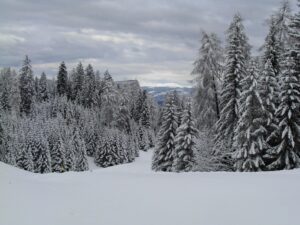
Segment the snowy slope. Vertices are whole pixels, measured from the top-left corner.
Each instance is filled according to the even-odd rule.
[[[300,196],[300,170],[263,173],[191,173],[183,174],[155,173],[150,170],[151,153],[142,153],[140,158],[133,164],[123,165],[105,169],[93,169],[89,171],[80,173],[72,172],[61,174],[49,174],[43,175],[29,173],[7,165],[0,163],[0,225],[153,225],[293,225],[300,224],[300,220],[298,215]]]

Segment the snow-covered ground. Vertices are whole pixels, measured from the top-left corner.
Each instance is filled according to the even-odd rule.
[[[300,200],[300,170],[263,173],[187,173],[183,174],[155,173],[150,170],[152,152],[142,153],[135,163],[104,169],[99,169],[93,166],[90,171],[78,173],[72,172],[61,174],[34,174],[0,163],[0,225],[295,225],[300,224],[299,210]]]

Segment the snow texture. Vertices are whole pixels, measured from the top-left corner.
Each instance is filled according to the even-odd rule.
[[[21,170],[0,162],[0,225],[7,225],[143,225],[255,225],[294,225],[299,224],[298,208],[300,184],[300,170],[254,173],[231,173],[227,172],[205,173],[163,173],[151,171],[151,161],[152,151],[139,153],[142,155],[133,163],[103,169],[90,165],[90,170],[83,172],[69,172],[61,174],[36,174]]]

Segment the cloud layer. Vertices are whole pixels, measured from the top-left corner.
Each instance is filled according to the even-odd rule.
[[[191,78],[192,63],[196,56],[199,43],[201,29],[218,34],[222,39],[234,13],[240,12],[244,18],[246,30],[254,49],[258,48],[263,42],[266,32],[265,21],[273,11],[277,9],[280,4],[281,0],[181,0],[53,0],[49,1],[23,0],[0,0],[0,67],[8,66],[19,67],[25,54],[29,55],[32,60],[34,69],[38,76],[43,70],[50,76],[56,75],[59,62],[65,60],[69,69],[76,65],[79,60],[85,64],[91,63],[102,72],[108,68],[116,80],[129,79],[139,79],[143,85],[152,84],[175,83],[186,85]]]

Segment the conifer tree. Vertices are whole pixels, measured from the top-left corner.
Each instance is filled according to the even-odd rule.
[[[34,172],[34,169],[33,156],[31,151],[28,151],[26,142],[25,135],[23,132],[23,130],[19,129],[18,132],[17,138],[15,140],[16,145],[17,149],[16,160],[16,165],[20,168],[29,171]]]
[[[241,80],[245,77],[246,73],[246,66],[249,55],[250,46],[247,42],[247,38],[244,32],[244,28],[242,24],[242,20],[239,15],[235,15],[233,21],[230,26],[228,32],[226,55],[226,66],[224,75],[224,79],[221,92],[221,97],[220,106],[221,110],[220,114],[220,118],[216,124],[217,128],[217,134],[215,142],[215,154],[225,155],[232,151],[232,145],[233,141],[234,131],[236,127],[239,116],[239,104],[238,100],[241,92],[241,88],[240,84]]]
[[[82,63],[80,62],[77,66],[75,72],[73,79],[72,85],[73,84],[72,90],[72,94],[73,100],[75,100],[79,103],[83,102],[82,101],[82,95],[81,97],[83,85],[85,73],[84,74],[84,69]]]
[[[280,92],[280,104],[276,114],[279,119],[279,132],[281,140],[277,148],[270,149],[268,153],[276,159],[267,167],[271,170],[278,169],[291,169],[299,166],[300,159],[299,158],[299,151],[300,125],[299,116],[300,96],[300,92],[299,75],[296,71],[296,67],[295,58],[289,55],[287,55],[283,68]]]
[[[41,74],[41,78],[39,80],[39,92],[40,100],[43,101],[47,101],[49,98],[47,83],[47,78],[45,73],[44,72]]]
[[[51,161],[50,154],[47,141],[43,139],[45,138],[40,134],[34,133],[36,131],[32,131],[33,133],[28,134],[28,136],[26,139],[26,150],[32,154],[34,167],[34,172],[39,173],[47,173],[51,172]],[[34,129],[31,125],[29,129]]]
[[[294,58],[295,66],[296,73],[298,74],[298,79],[300,79],[300,9],[300,1],[298,0],[298,5],[299,11],[292,17],[291,22],[289,28],[289,34],[291,45],[291,56]]]
[[[141,125],[147,129],[149,129],[151,125],[150,122],[150,110],[148,104],[147,99],[146,99],[143,104],[142,108],[141,117]]]
[[[72,139],[72,145],[75,156],[75,170],[78,171],[85,171],[89,169],[87,160],[87,156],[85,143],[83,139],[81,137],[78,128],[76,127],[73,132]]]
[[[34,89],[34,81],[32,69],[30,60],[26,54],[26,56],[23,65],[20,71],[20,75],[19,86],[21,99],[20,106],[20,111],[22,115],[23,113],[27,115],[31,112],[35,90]]]
[[[289,26],[291,18],[291,10],[290,3],[288,0],[284,0],[281,5],[278,11],[274,14],[273,18],[275,23],[276,34],[278,42],[281,47],[282,53],[281,51],[282,56],[286,53],[284,53],[289,47]]]
[[[4,69],[1,71],[0,80],[0,109],[1,109],[5,111],[11,111],[12,105],[11,99],[13,94],[12,90],[13,88],[13,76],[10,68],[6,69]]]
[[[49,148],[51,159],[51,164],[52,172],[58,172],[60,173],[65,172],[66,168],[65,150],[63,141],[58,130],[56,129],[55,129],[51,131],[48,138]]]
[[[34,168],[33,159],[31,152],[26,149],[25,144],[23,146],[23,144],[18,147],[20,147],[17,153],[16,163],[19,168],[29,171],[34,172]]]
[[[86,69],[86,72],[84,78],[82,98],[83,98],[83,104],[84,106],[89,108],[95,105],[94,100],[95,90],[96,86],[95,85],[96,83],[95,74],[92,66],[89,64]]]
[[[221,43],[216,34],[207,34],[206,32],[202,32],[201,46],[199,50],[199,54],[198,58],[194,63],[194,68],[192,74],[196,75],[196,79],[197,84],[196,91],[195,100],[197,116],[197,120],[200,127],[212,127],[219,118],[220,117],[219,100],[218,86],[220,81],[220,77],[223,70],[222,62],[223,60],[223,51],[221,47]]]
[[[195,154],[196,148],[195,150],[196,144],[195,139],[198,135],[198,131],[195,127],[194,120],[192,116],[192,110],[191,105],[192,104],[188,103],[186,108],[183,113],[181,124],[178,128],[176,132],[177,132],[177,134],[175,138],[175,148],[174,155],[173,170],[177,172],[187,172],[192,170],[195,163]]]
[[[265,142],[265,138],[266,130],[264,126],[264,109],[263,102],[260,96],[259,92],[258,81],[257,81],[259,74],[258,65],[253,61],[250,65],[249,71],[246,77],[241,81],[242,91],[241,95],[239,100],[241,104],[239,110],[240,118],[239,116],[238,124],[235,131],[234,143],[234,147],[236,150],[234,154],[235,168],[238,171],[261,171],[264,167],[264,163],[262,159],[263,152],[266,146]]]
[[[101,143],[97,145],[97,148],[95,154],[95,163],[100,167],[108,167],[120,164],[120,157],[118,154],[117,150],[114,146],[116,142],[110,135],[107,134],[102,137]]]
[[[64,62],[62,62],[59,67],[59,71],[57,77],[57,93],[61,96],[67,94],[69,88],[68,85],[68,75],[66,66]]]
[[[260,79],[261,87],[261,96],[263,100],[266,113],[266,127],[268,131],[266,134],[268,142],[273,146],[276,142],[275,134],[276,130],[277,119],[275,116],[276,107],[277,109],[279,102],[278,96],[279,94],[279,82],[281,54],[280,42],[278,40],[278,32],[275,20],[273,16],[270,23],[270,29],[268,34],[265,40],[264,48],[263,63],[263,68],[262,75]]]
[[[174,99],[171,98],[166,104],[165,108],[164,108],[162,125],[160,128],[158,136],[158,141],[154,151],[152,162],[152,169],[155,171],[172,171],[172,166],[174,158],[175,144],[176,129],[178,128],[178,116],[176,111],[176,107],[174,103]]]

